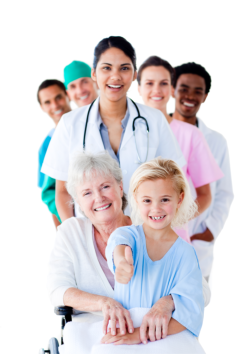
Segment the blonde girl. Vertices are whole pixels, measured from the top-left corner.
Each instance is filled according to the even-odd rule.
[[[167,334],[172,334],[188,329],[194,336],[198,336],[201,328],[203,319],[204,303],[202,292],[202,276],[194,248],[178,236],[173,229],[184,225],[197,212],[197,206],[191,195],[188,183],[182,171],[174,161],[157,158],[140,166],[133,174],[130,184],[130,195],[132,226],[121,227],[114,231],[110,236],[106,250],[106,256],[109,267],[115,274],[115,299],[121,303],[128,310],[136,307],[145,308],[151,308],[157,300],[165,296],[171,295],[174,301],[175,309],[170,320],[167,333],[164,323],[153,336],[157,339],[165,338]],[[130,334],[126,334],[127,344],[141,343],[140,331],[138,327],[134,332],[132,340]],[[118,335],[110,337],[108,342],[120,342],[122,333]],[[149,338],[155,329],[149,328]]]

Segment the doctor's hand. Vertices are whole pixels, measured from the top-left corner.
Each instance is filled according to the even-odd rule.
[[[165,338],[168,333],[168,326],[170,321],[172,317],[172,313],[175,308],[173,299],[171,295],[168,295],[158,300],[150,310],[144,317],[142,323],[140,327],[140,338],[143,344],[147,344],[148,339],[151,341],[159,340]]]
[[[115,251],[114,257],[114,261],[116,266],[115,274],[115,278],[117,282],[123,284],[127,284],[131,279],[134,273],[133,260],[132,252],[130,247],[128,246],[120,245],[115,248],[119,248],[116,253]],[[121,255],[120,251],[122,251],[123,255]]]
[[[117,331],[119,330],[120,335],[125,335],[128,330],[129,334],[134,332],[134,328],[132,320],[129,311],[124,308],[120,303],[113,299],[108,297],[102,297],[101,304],[101,309],[104,317],[103,326],[103,334],[105,335],[110,332],[112,336],[116,335]],[[110,320],[110,328],[107,330],[108,325]],[[119,325],[120,328],[116,328],[116,324],[120,324]]]
[[[212,242],[214,239],[214,237],[210,230],[207,228],[203,233],[199,233],[194,235],[190,238],[192,240],[190,241],[197,240],[201,240],[207,242]]]

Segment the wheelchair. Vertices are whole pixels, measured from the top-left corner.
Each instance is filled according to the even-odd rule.
[[[62,316],[61,321],[61,341],[60,345],[62,345],[64,344],[63,339],[63,331],[66,324],[67,323],[72,321],[73,309],[72,307],[64,306],[60,307],[55,307],[54,309],[54,313],[57,315]],[[49,340],[48,349],[44,350],[42,347],[39,351],[39,354],[43,354],[47,353],[52,354],[59,354],[59,344],[57,338],[53,337]]]

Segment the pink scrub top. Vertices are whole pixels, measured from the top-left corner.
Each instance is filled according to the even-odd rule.
[[[173,119],[170,125],[175,136],[176,137],[187,163],[183,168],[184,171],[189,182],[191,180],[194,187],[197,188],[202,186],[213,182],[220,179],[224,176],[221,170],[216,162],[204,137],[202,133],[197,127],[187,123]],[[175,230],[178,235],[182,238],[188,242],[190,242],[190,236],[188,235],[187,224],[185,229],[181,229]]]
[[[173,119],[170,125],[175,136],[176,137],[187,163],[183,168],[183,169],[189,181],[190,178],[195,188],[208,184],[220,179],[224,176],[221,170],[216,162],[204,137],[202,133],[197,127],[187,123]]]

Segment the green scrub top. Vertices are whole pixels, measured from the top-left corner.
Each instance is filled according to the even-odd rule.
[[[45,175],[44,182],[42,188],[41,196],[42,200],[47,206],[50,212],[56,216],[61,223],[61,220],[56,207],[55,198],[55,184],[56,180],[52,178],[47,175]]]

